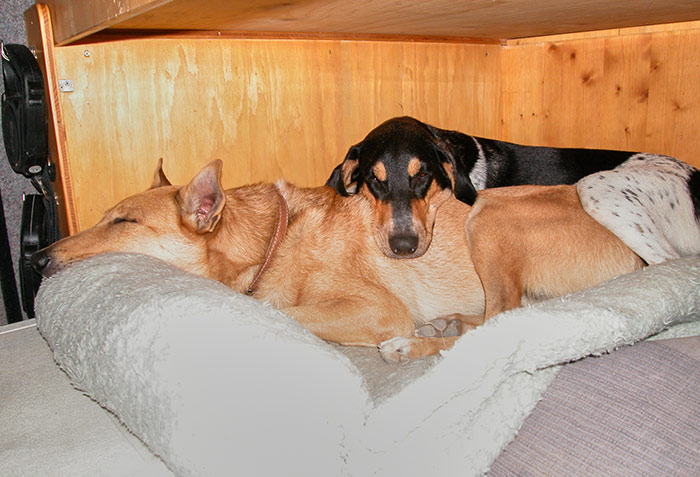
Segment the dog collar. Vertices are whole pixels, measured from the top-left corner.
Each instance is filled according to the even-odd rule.
[[[247,295],[253,295],[255,291],[255,287],[261,276],[268,266],[275,252],[277,247],[286,233],[288,222],[288,205],[284,197],[275,185],[274,189],[278,197],[278,209],[277,220],[273,234],[267,247],[264,260],[252,280],[247,290]]]

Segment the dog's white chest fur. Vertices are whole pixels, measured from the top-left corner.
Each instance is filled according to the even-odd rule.
[[[395,262],[392,267],[382,266],[381,262],[377,268],[382,275],[383,283],[408,306],[414,321],[419,326],[436,318],[456,313],[471,315],[479,315],[484,313],[483,290],[475,277],[467,259],[454,269],[455,273],[449,276],[445,276],[443,267],[422,265],[418,262],[426,260],[433,262],[444,258],[431,256],[430,252],[418,259],[400,260],[399,268]],[[394,259],[382,257],[379,262],[387,260],[398,261]]]

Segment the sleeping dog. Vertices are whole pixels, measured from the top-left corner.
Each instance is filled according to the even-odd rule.
[[[379,248],[392,258],[416,258],[427,250],[427,233],[416,204],[425,199],[425,193],[433,183],[442,189],[451,189],[459,200],[471,205],[476,201],[478,191],[488,188],[526,184],[540,185],[575,184],[585,211],[617,236],[648,263],[658,263],[669,259],[700,253],[700,172],[695,168],[668,156],[605,150],[573,149],[527,146],[471,136],[459,132],[440,129],[408,117],[389,119],[374,129],[359,143],[351,147],[342,163],[335,168],[327,183],[343,196],[352,195],[364,187],[381,203],[383,221],[379,225],[387,239]]]
[[[231,288],[267,302],[291,316],[322,339],[346,345],[378,346],[384,359],[392,362],[433,354],[452,345],[457,336],[415,335],[416,328],[431,330],[433,321],[447,322],[459,332],[481,324],[489,316],[519,304],[523,294],[536,298],[552,297],[591,286],[641,267],[641,260],[618,239],[583,212],[573,186],[504,188],[484,191],[473,214],[469,206],[456,200],[448,189],[429,185],[420,214],[429,225],[431,247],[415,260],[391,260],[375,246],[386,238],[377,232],[382,209],[368,192],[344,198],[328,187],[301,188],[285,182],[245,186],[227,190],[221,188],[221,161],[212,161],[182,187],[172,186],[158,166],[151,189],[127,198],[106,212],[102,220],[91,228],[57,242],[31,256],[33,266],[46,277],[77,261],[104,252],[134,252],[154,256],[192,273],[222,282]],[[463,231],[468,221],[468,237]]]

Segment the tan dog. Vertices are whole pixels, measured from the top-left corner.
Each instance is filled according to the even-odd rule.
[[[420,258],[409,260],[389,259],[377,246],[378,214],[375,200],[369,193],[340,198],[330,187],[299,188],[287,183],[252,185],[224,191],[220,183],[221,160],[208,164],[184,187],[171,186],[158,167],[152,189],[127,198],[108,211],[98,224],[74,236],[62,240],[34,255],[33,265],[47,276],[71,263],[99,253],[117,251],[142,253],[160,258],[187,271],[222,282],[238,292],[248,291],[292,316],[320,338],[345,345],[378,346],[387,362],[433,354],[452,345],[455,338],[416,338],[414,329],[436,318],[456,316],[472,326],[483,322],[485,307],[484,291],[471,260],[464,226],[471,208],[437,187],[428,192],[427,220],[433,223],[431,245]],[[576,200],[559,204],[546,199],[548,190],[575,197],[574,188],[552,189],[521,187],[518,200],[499,203],[499,194],[512,199],[514,192],[490,191],[484,204],[469,222],[469,234],[486,288],[488,313],[519,304],[521,295],[534,291],[538,296],[548,297],[586,287],[642,266],[638,258],[583,212]],[[544,255],[550,255],[548,273],[540,274],[539,268],[518,265],[538,262],[537,250],[528,250],[523,236],[533,232],[528,225],[508,220],[512,209],[534,214],[539,207],[544,215],[559,208],[565,223],[541,224],[536,234],[543,241]],[[576,274],[568,261],[558,262],[556,250],[578,257],[597,254],[586,266],[592,270],[588,275]],[[558,231],[587,220],[585,241],[562,239]],[[511,273],[522,275],[513,281],[522,285],[502,290],[495,278],[511,274],[497,262],[514,263]],[[517,245],[504,251],[496,247],[479,247],[490,240],[509,240]],[[576,280],[560,281],[563,276],[575,275]],[[539,198],[530,203],[528,190]]]

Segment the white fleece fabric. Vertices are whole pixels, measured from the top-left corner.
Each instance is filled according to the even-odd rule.
[[[401,376],[400,365],[388,376],[398,391],[375,404],[362,372],[339,349],[316,338],[294,320],[266,304],[234,292],[219,283],[189,274],[158,260],[135,254],[107,254],[79,262],[44,282],[36,301],[37,323],[56,360],[76,386],[113,413],[178,475],[480,475],[513,437],[555,375],[559,365],[592,354],[600,354],[668,330],[666,336],[700,335],[700,257],[691,257],[649,267],[576,294],[503,313],[463,337],[422,375]],[[377,352],[377,368],[384,365]]]

